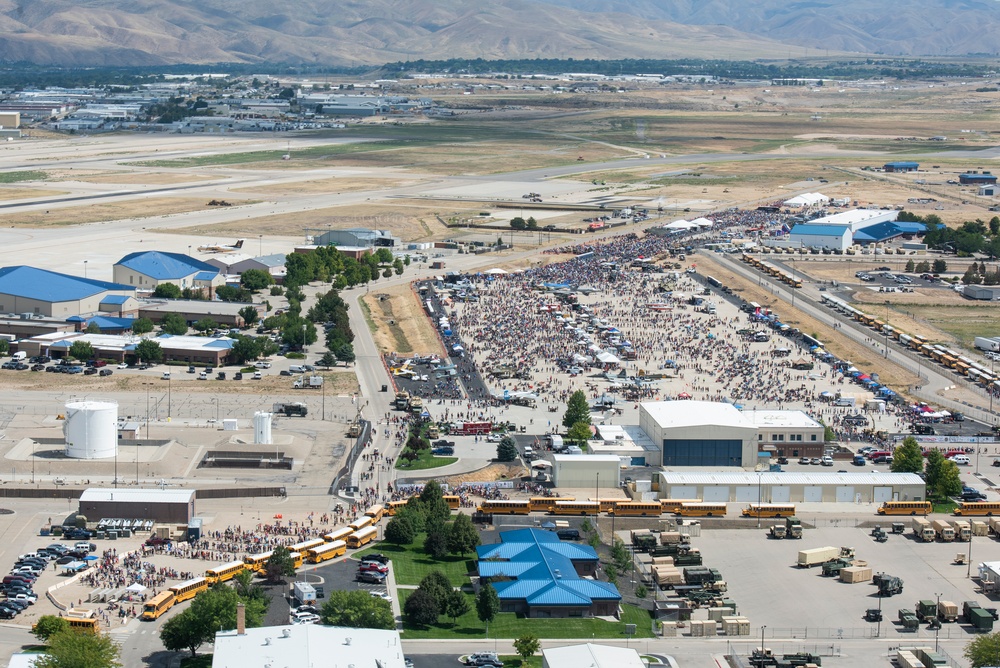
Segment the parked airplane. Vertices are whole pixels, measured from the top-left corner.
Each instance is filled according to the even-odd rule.
[[[198,247],[198,252],[211,253],[230,253],[241,249],[244,243],[245,239],[239,239],[232,245],[220,245],[202,246]]]

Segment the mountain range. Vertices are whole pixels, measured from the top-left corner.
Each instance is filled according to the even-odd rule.
[[[69,66],[142,66],[187,63],[310,63],[359,66],[420,59],[479,58],[489,59],[550,58],[707,58],[738,59],[804,57],[828,54],[959,55],[1000,52],[1000,2],[989,0],[706,0],[303,0],[277,4],[263,0],[0,0],[0,61]]]

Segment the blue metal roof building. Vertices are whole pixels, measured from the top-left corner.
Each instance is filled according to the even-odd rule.
[[[827,248],[844,251],[851,245],[851,229],[850,225],[816,224],[801,223],[794,226],[788,236],[787,245],[794,247],[799,246],[807,248]]]
[[[924,234],[926,231],[926,227],[923,223],[907,222],[884,222],[863,228],[854,233],[854,238],[855,242],[863,244],[884,242],[884,241],[908,234]]]
[[[965,173],[959,175],[959,183],[964,184],[980,185],[987,184],[996,184],[998,179],[996,175],[988,174],[990,173]]]
[[[113,274],[116,281],[139,289],[152,291],[161,283],[172,283],[181,288],[203,289],[212,294],[214,288],[224,284],[224,278],[218,268],[184,254],[155,251],[144,251],[126,255],[113,266]]]
[[[505,578],[493,584],[501,603],[501,611],[523,614],[529,617],[617,616],[621,596],[615,585],[582,576],[596,577],[599,556],[588,546],[560,541],[556,533],[530,528],[504,532],[500,534],[501,543],[479,546],[477,550],[479,576],[484,579]]]
[[[57,317],[68,317],[76,315],[95,313],[100,310],[100,304],[112,296],[126,299],[134,294],[134,288],[125,285],[64,274],[22,265],[0,268],[0,313],[29,313]]]
[[[885,163],[883,167],[885,172],[907,172],[918,171],[919,163],[911,161],[895,161],[893,162]]]

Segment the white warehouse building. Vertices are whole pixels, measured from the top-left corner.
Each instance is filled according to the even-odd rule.
[[[639,426],[662,453],[662,466],[667,467],[735,467],[754,468],[757,462],[758,450],[758,429],[746,416],[731,403],[679,400],[675,401],[645,402],[640,404]]]
[[[553,455],[552,480],[554,486],[558,488],[573,488],[596,489],[603,488],[616,489],[620,487],[620,475],[621,459],[615,455],[591,455],[587,454],[575,455],[565,455],[557,454]]]
[[[864,472],[834,473],[751,472],[747,471],[725,472],[673,472],[665,471],[653,477],[654,489],[658,482],[660,498],[689,499],[701,499],[706,502],[806,503],[821,502],[876,504],[893,500],[906,501],[925,500],[925,482],[915,473]]]

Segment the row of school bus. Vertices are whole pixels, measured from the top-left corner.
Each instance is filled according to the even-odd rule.
[[[765,261],[760,260],[749,254],[743,254],[742,259],[743,262],[781,281],[794,288],[802,288],[802,281],[789,272],[784,271],[777,267]]]
[[[968,377],[970,381],[984,388],[995,387],[1000,390],[1000,376],[995,376],[989,368],[964,355],[960,352],[937,344],[929,343],[924,337],[906,334],[871,315],[857,309],[840,299],[826,293],[821,299],[824,304],[890,338],[953,371],[959,375]]]
[[[316,564],[345,555],[348,549],[358,549],[373,541],[379,535],[376,525],[386,514],[393,514],[399,503],[390,510],[381,505],[371,506],[366,513],[345,527],[326,534],[321,538],[317,538],[286,546],[296,569],[307,562]],[[243,560],[232,562],[208,569],[204,576],[192,579],[169,588],[145,602],[141,619],[150,621],[158,618],[176,604],[195,597],[215,583],[229,581],[242,572],[247,571],[263,575],[273,551],[244,556]]]

